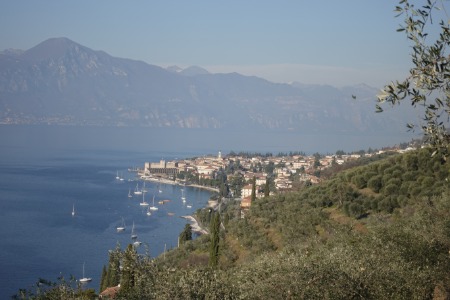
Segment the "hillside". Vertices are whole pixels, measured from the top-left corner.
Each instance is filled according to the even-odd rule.
[[[270,82],[261,78],[232,73],[226,74],[213,74],[198,66],[193,66],[183,69],[173,66],[166,69],[140,61],[114,57],[102,51],[96,51],[65,38],[51,38],[27,50],[7,50],[0,52],[0,124],[35,124],[158,127],[225,129],[242,128],[265,130],[287,130],[295,132],[322,133],[332,132],[349,134],[381,132],[404,133],[406,123],[416,119],[416,114],[409,105],[379,115],[375,115],[375,97],[379,90],[363,84],[341,88],[324,85],[283,84]],[[357,95],[356,102],[351,95]]]
[[[448,188],[449,163],[432,156],[429,148],[417,151],[381,157],[366,164],[340,172],[320,184],[256,200],[242,219],[238,203],[232,201],[222,205],[220,216],[222,224],[220,231],[219,256],[217,267],[210,267],[214,232],[212,225],[209,234],[187,242],[157,258],[139,257],[131,246],[111,251],[109,266],[104,269],[102,286],[121,285],[118,299],[447,299],[450,295],[450,194]],[[207,225],[218,214],[204,209],[197,211],[197,218]]]
[[[377,161],[341,172],[325,182],[302,190],[257,200],[243,220],[233,204],[221,213],[226,230],[222,230],[219,270],[214,274],[220,279],[210,278],[203,288],[222,283],[220,292],[232,294],[230,298],[251,299],[309,299],[314,298],[355,299],[411,299],[438,298],[442,294],[450,296],[450,258],[448,254],[450,247],[450,195],[448,189],[448,177],[449,163],[443,163],[437,158],[430,159],[431,153],[427,148],[417,152],[390,156]],[[182,278],[193,283],[207,265],[209,236],[205,236],[170,253],[169,264],[161,259],[157,264],[178,269]],[[189,265],[189,272],[183,271]]]

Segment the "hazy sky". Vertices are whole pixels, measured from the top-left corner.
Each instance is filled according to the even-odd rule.
[[[262,77],[275,82],[298,81],[304,83],[328,84],[339,86],[362,83],[380,87],[394,79],[402,79],[409,69],[409,46],[404,34],[395,32],[402,20],[395,17],[394,8],[398,1],[386,0],[316,0],[312,1],[296,0],[285,1],[243,0],[216,1],[210,0],[165,0],[157,1],[79,0],[75,1],[55,0],[26,1],[18,0],[0,0],[0,50],[14,48],[26,50],[51,37],[66,37],[76,42],[95,50],[102,50],[114,56],[135,59],[161,66],[177,65],[183,67],[194,65],[203,67],[212,72],[234,72]]]

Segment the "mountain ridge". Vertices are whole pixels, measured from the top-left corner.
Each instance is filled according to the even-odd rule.
[[[298,83],[276,83],[254,76],[247,76],[236,73],[211,73],[199,66],[193,66],[183,69],[173,66],[167,69],[138,60],[114,57],[103,51],[93,50],[66,38],[51,38],[25,51],[0,51],[0,124],[45,124],[68,125],[126,126],[197,128],[249,128],[265,130],[292,130],[308,132],[321,132],[358,133],[386,130],[388,122],[390,130],[404,132],[406,123],[410,121],[411,110],[404,109],[375,116],[375,95],[377,90],[367,86],[336,88],[329,85],[306,85]],[[358,95],[358,101],[351,100],[353,94]]]

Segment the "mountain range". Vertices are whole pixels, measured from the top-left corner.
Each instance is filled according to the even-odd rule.
[[[103,51],[96,51],[65,38],[51,38],[26,51],[11,49],[0,52],[0,124],[46,124],[69,125],[127,126],[194,128],[239,128],[309,132],[359,133],[388,131],[393,132],[406,132],[406,124],[416,117],[413,109],[404,105],[399,109],[393,109],[381,114],[375,114],[376,96],[378,89],[363,84],[341,88],[325,85],[307,85],[299,83],[274,83],[261,78],[233,73],[211,73],[200,67],[194,66],[183,69],[176,66],[165,68],[135,60],[114,57]],[[356,100],[351,96],[356,94]]]

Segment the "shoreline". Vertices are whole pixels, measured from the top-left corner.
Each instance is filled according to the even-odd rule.
[[[197,188],[205,190],[212,192],[219,192],[219,189],[211,187],[194,184],[188,184],[188,185],[175,181],[169,179],[161,178],[157,178],[149,176],[141,176],[140,178],[143,180],[158,183],[174,185]],[[179,217],[188,220],[191,224],[192,232],[201,235],[206,234],[210,233],[205,229],[200,226],[196,218],[192,215],[179,216]],[[211,203],[210,199],[205,207],[210,207],[214,208],[217,204],[215,203]]]
[[[205,229],[201,227],[198,223],[198,222],[195,217],[189,215],[187,216],[181,216],[179,217],[190,221],[191,223],[192,232],[203,235],[204,234],[208,234],[209,232]]]
[[[149,176],[141,176],[140,178],[143,180],[152,182],[156,182],[166,184],[177,185],[181,186],[192,187],[207,190],[213,192],[219,192],[219,189],[217,188],[195,184],[185,184],[175,181],[169,179],[161,178],[157,178]]]

